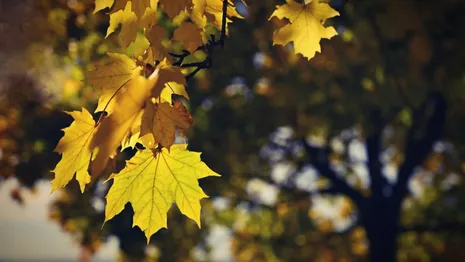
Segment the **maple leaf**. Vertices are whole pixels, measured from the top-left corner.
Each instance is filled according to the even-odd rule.
[[[85,186],[92,180],[88,172],[88,168],[91,158],[91,152],[89,148],[89,144],[94,134],[95,128],[95,122],[91,114],[83,107],[81,111],[65,112],[74,118],[74,120],[69,127],[63,129],[65,134],[60,140],[54,151],[63,155],[53,171],[55,176],[51,183],[52,183],[52,193],[59,188],[66,186],[76,173],[76,179],[79,183],[81,191],[84,192]]]
[[[194,24],[189,22],[186,22],[182,23],[174,32],[174,34],[172,40],[177,41],[181,41],[184,47],[191,53],[193,53],[197,48],[203,44],[201,32],[201,30],[197,28],[198,27]]]
[[[145,102],[150,96],[150,91],[155,85],[158,79],[158,74],[159,70],[155,70],[148,79],[139,75],[134,76],[127,84],[125,88],[121,90],[115,98],[115,102],[113,112],[107,117],[103,119],[102,123],[98,126],[90,146],[95,152],[95,160],[92,162],[91,169],[93,176],[99,176],[106,166],[109,157],[115,156],[117,148],[125,138],[131,133],[131,129],[138,124],[137,120],[143,108]]]
[[[153,135],[154,142],[152,147],[159,143],[163,147],[170,149],[175,140],[175,134],[177,129],[184,130],[190,127],[192,123],[192,119],[186,110],[184,110],[180,107],[173,107],[168,103],[153,104],[150,100],[146,106],[142,117],[141,128],[141,137],[149,133]]]
[[[287,4],[275,7],[277,8],[270,17],[269,19],[276,17],[280,19],[285,18],[289,20],[289,24],[286,25],[274,32],[273,37],[273,44],[284,45],[290,42],[293,42],[295,52],[301,54],[309,60],[314,56],[316,52],[321,52],[320,42],[321,38],[329,39],[338,34],[333,27],[326,27],[323,25],[327,19],[338,15],[340,14],[325,3],[320,3],[320,0],[314,0],[307,4],[302,4],[298,3],[293,0],[287,0]]]
[[[133,60],[124,54],[112,53],[107,53],[108,57],[94,64],[95,69],[86,73],[86,78],[91,85],[100,90],[100,94],[97,107],[95,112],[99,112],[105,110],[109,115],[113,110],[115,100],[112,99],[118,91],[122,88],[136,75],[137,75],[140,69]]]
[[[106,197],[107,203],[105,214],[105,221],[109,220],[122,211],[126,203],[130,202],[134,211],[133,225],[137,225],[144,232],[148,242],[153,234],[162,228],[167,228],[167,213],[172,203],[176,203],[182,213],[196,222],[200,228],[200,199],[208,197],[199,185],[198,180],[205,177],[219,175],[210,169],[200,158],[200,153],[188,151],[186,144],[173,145],[169,151],[163,147],[160,151],[147,149],[138,152],[126,163],[126,167],[117,174],[112,174],[110,178],[115,180]]]

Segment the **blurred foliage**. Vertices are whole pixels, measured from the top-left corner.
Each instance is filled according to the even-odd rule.
[[[153,236],[148,247],[141,230],[131,227],[132,211],[129,207],[102,228],[104,198],[109,185],[96,182],[82,195],[76,182],[62,190],[49,215],[78,240],[86,252],[94,253],[110,234],[119,237],[122,261],[221,261],[228,253],[237,261],[366,261],[369,245],[364,228],[357,224],[357,209],[347,197],[318,193],[328,182],[309,168],[302,170],[297,147],[293,156],[283,149],[292,140],[306,137],[314,143],[332,147],[330,161],[347,181],[366,195],[370,193],[364,140],[373,128],[370,113],[374,111],[393,116],[383,131],[382,161],[387,179],[392,182],[403,161],[406,134],[415,119],[413,110],[421,105],[433,90],[445,96],[448,107],[444,136],[410,182],[410,194],[403,203],[400,225],[407,230],[399,235],[398,261],[462,261],[465,238],[459,233],[465,223],[465,192],[463,182],[465,167],[465,102],[465,31],[460,29],[465,23],[465,3],[457,0],[433,1],[384,1],[334,0],[330,3],[342,15],[331,20],[340,35],[322,43],[322,52],[309,62],[288,48],[272,46],[272,33],[283,21],[267,20],[279,0],[249,1],[248,8],[237,3],[246,20],[233,22],[224,49],[214,52],[212,68],[197,75],[189,84],[190,110],[194,118],[194,126],[188,134],[190,149],[203,152],[202,157],[222,178],[201,180],[202,187],[211,198],[203,201],[202,230],[198,229],[194,222],[183,218],[178,210],[172,209],[169,214],[168,230],[162,230]],[[133,46],[123,51],[115,35],[103,40],[108,21],[105,15],[93,14],[93,0],[1,1],[0,19],[0,70],[0,178],[15,176],[24,186],[32,188],[36,180],[52,176],[49,172],[60,158],[52,151],[61,135],[60,129],[69,125],[71,119],[60,111],[82,107],[93,108],[97,93],[83,81],[83,73],[93,61],[108,51],[136,54],[141,47]],[[125,165],[117,160],[116,171]]]

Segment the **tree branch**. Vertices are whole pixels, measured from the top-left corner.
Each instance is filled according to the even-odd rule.
[[[359,208],[363,206],[365,202],[366,198],[358,191],[353,188],[344,180],[337,175],[335,171],[331,169],[330,164],[328,158],[328,150],[317,148],[312,146],[307,143],[304,139],[302,142],[307,153],[310,158],[309,163],[311,164],[319,171],[320,175],[328,179],[331,183],[333,190],[345,195],[352,199]]]
[[[382,133],[384,125],[381,114],[379,110],[372,111],[370,123],[374,123],[366,139],[366,148],[368,156],[368,166],[370,181],[371,195],[375,200],[383,199],[383,188],[387,183],[382,174],[381,170],[380,153],[382,149]]]
[[[425,103],[418,109],[414,113],[414,122],[409,130],[406,138],[405,159],[398,172],[398,181],[394,187],[393,192],[393,196],[396,198],[395,202],[398,206],[407,193],[408,183],[411,178],[414,174],[414,170],[417,166],[421,165],[426,158],[430,153],[435,142],[441,138],[445,121],[447,106],[445,101],[441,94],[434,92],[429,95]]]

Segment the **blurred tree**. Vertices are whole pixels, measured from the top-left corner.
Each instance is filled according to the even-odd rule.
[[[203,201],[203,228],[199,230],[176,210],[169,211],[169,229],[154,234],[148,247],[140,229],[131,228],[132,212],[129,207],[100,231],[107,185],[97,183],[81,195],[76,183],[64,190],[51,210],[51,216],[80,241],[85,249],[93,254],[108,235],[116,235],[120,241],[123,261],[188,261],[192,260],[285,261],[461,261],[464,254],[463,246],[465,239],[460,233],[465,226],[465,194],[463,182],[465,143],[462,130],[465,108],[464,56],[465,32],[459,27],[465,23],[463,13],[465,6],[461,1],[330,1],[342,16],[331,20],[340,37],[323,42],[322,52],[309,62],[292,52],[292,46],[276,47],[271,45],[272,33],[283,21],[268,19],[278,1],[250,1],[248,8],[238,2],[238,9],[247,19],[233,23],[224,49],[213,52],[213,67],[191,79],[188,86],[194,125],[188,136],[191,149],[203,152],[202,157],[222,178],[202,181],[202,186],[212,200]],[[108,49],[117,50],[116,37],[110,47],[100,44],[106,21],[91,14],[92,1],[58,1],[61,5],[44,7],[45,16],[66,20],[66,29],[52,27],[60,37],[53,43],[61,57],[72,58],[66,63],[84,65]],[[24,141],[34,141],[34,127],[45,122],[36,116],[20,117],[14,115],[10,119],[19,119],[25,124],[16,128],[13,121],[1,126],[26,131]],[[75,107],[95,97],[86,85],[68,104]],[[55,130],[47,147],[49,153],[58,139],[57,126]],[[36,147],[30,146],[14,151],[23,156]],[[41,167],[32,181],[48,173]],[[54,122],[61,127],[66,126],[68,119]],[[17,168],[15,173],[21,179],[24,169]]]

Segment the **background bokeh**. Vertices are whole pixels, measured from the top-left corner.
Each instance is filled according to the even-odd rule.
[[[322,42],[322,52],[309,61],[293,53],[291,46],[272,46],[272,33],[284,21],[268,20],[276,5],[286,3],[278,0],[249,1],[248,8],[238,1],[237,8],[245,20],[234,20],[224,49],[214,51],[212,68],[203,71],[188,82],[189,108],[195,124],[187,134],[190,150],[203,152],[202,159],[223,177],[202,179],[201,184],[210,198],[203,200],[201,230],[173,206],[168,217],[168,228],[155,233],[148,247],[142,231],[132,227],[132,211],[130,206],[102,228],[105,197],[109,184],[97,183],[81,194],[75,181],[59,192],[49,195],[51,172],[60,156],[52,151],[71,120],[63,111],[85,107],[93,112],[98,94],[85,80],[84,75],[90,64],[108,51],[135,54],[143,44],[143,39],[124,51],[115,33],[104,40],[109,18],[102,12],[93,15],[93,0],[0,1],[0,211],[0,261],[218,261],[368,261],[372,253],[381,252],[400,261],[462,261],[465,254],[465,193],[463,184],[465,167],[465,30],[465,2],[457,0],[430,1],[334,0],[329,2],[341,15],[326,22],[336,28],[339,36]],[[366,208],[358,206],[352,196],[333,186],[324,172],[326,166],[342,181],[364,196],[382,199],[400,198],[402,205],[398,213],[381,216],[384,206]],[[391,249],[375,250],[380,237],[397,217],[399,222],[393,235],[398,244]],[[374,154],[379,161],[379,182],[387,186],[377,187],[372,178],[377,169],[370,166]],[[404,194],[397,194],[395,184],[409,175]],[[124,167],[124,159],[135,153],[128,150],[120,154],[117,168]],[[370,148],[370,139],[380,139],[380,148]]]

